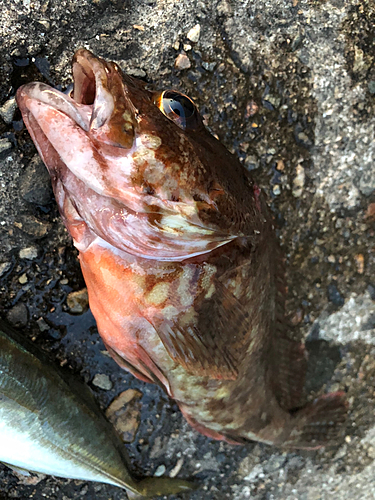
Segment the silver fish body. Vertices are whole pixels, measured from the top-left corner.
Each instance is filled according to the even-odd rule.
[[[75,382],[73,386],[67,376],[58,370],[33,346],[18,342],[17,335],[0,320],[0,461],[19,468],[63,477],[107,483],[127,489],[131,493],[146,497],[179,492],[191,489],[192,484],[184,480],[165,478],[148,478],[138,481],[132,476],[128,468],[124,447],[112,427],[99,410],[91,394],[86,386]],[[11,332],[11,337],[4,331]]]

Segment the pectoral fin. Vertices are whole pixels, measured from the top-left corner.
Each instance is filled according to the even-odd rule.
[[[154,325],[162,341],[172,358],[183,366],[190,374],[219,379],[236,379],[238,375],[238,369],[245,355],[251,337],[253,333],[251,321],[247,312],[233,294],[229,292],[221,282],[214,280],[215,289],[211,297],[207,298],[202,295],[195,299],[193,310],[182,313],[173,320],[165,320],[160,324]]]

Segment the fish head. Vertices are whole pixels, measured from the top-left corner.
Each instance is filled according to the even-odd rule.
[[[40,154],[49,171],[61,214],[79,250],[84,251],[94,235],[118,249],[147,259],[179,260],[206,253],[237,238],[248,237],[256,231],[267,208],[259,195],[259,190],[248,177],[240,162],[206,129],[196,106],[190,98],[174,90],[156,92],[149,90],[144,82],[124,74],[116,64],[97,57],[85,49],[79,49],[74,56],[72,64],[74,87],[70,93],[65,94],[43,83],[36,82],[25,85],[18,90],[17,98],[25,123]]]

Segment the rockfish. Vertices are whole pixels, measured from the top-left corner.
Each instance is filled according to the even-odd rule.
[[[142,380],[159,384],[175,399],[189,423],[205,435],[235,443],[251,440],[293,448],[314,448],[335,440],[346,414],[345,394],[338,392],[325,395],[302,407],[301,401],[306,365],[304,345],[291,339],[284,311],[285,293],[283,259],[274,233],[273,220],[263,194],[236,158],[208,132],[193,101],[176,90],[150,91],[144,83],[124,74],[115,63],[108,62],[81,48],[73,58],[74,91],[66,95],[42,83],[29,83],[18,90],[17,101],[30,134],[49,171],[60,212],[78,250],[82,271],[88,288],[90,305],[100,333],[109,351],[118,363]]]
[[[192,484],[184,480],[167,478],[145,478],[138,481],[131,474],[127,465],[127,456],[123,445],[111,426],[101,413],[87,387],[56,368],[49,362],[45,355],[29,342],[19,337],[8,325],[0,321],[0,461],[18,468],[55,475],[61,477],[102,482],[125,488],[133,499],[142,496],[150,497],[186,491],[192,488]]]

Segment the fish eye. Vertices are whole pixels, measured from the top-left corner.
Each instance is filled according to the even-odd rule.
[[[195,104],[189,97],[179,92],[172,90],[168,90],[161,93],[156,94],[154,98],[154,102],[166,117],[167,117],[178,125],[181,129],[194,129],[198,128],[201,122],[199,114]]]

